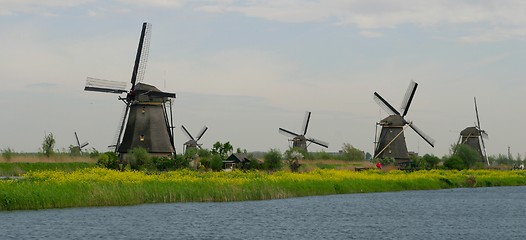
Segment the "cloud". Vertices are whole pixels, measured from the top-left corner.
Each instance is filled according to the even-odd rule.
[[[184,5],[185,0],[120,0],[112,1],[90,0],[70,0],[66,1],[60,0],[27,0],[23,1],[15,0],[4,0],[0,2],[0,16],[11,16],[21,14],[25,14],[49,16],[57,16],[52,12],[62,9],[70,9],[84,6],[85,7],[98,9],[99,12],[102,9],[121,9],[127,7],[148,7],[169,8],[180,7]],[[98,12],[93,10],[88,10],[88,15],[93,16],[97,15]]]
[[[450,0],[410,1],[400,0],[378,0],[374,1],[348,0],[329,0],[307,1],[296,0],[286,1],[279,0],[251,1],[222,1],[211,1],[197,9],[202,11],[217,13],[238,13],[248,16],[261,18],[274,21],[297,23],[298,22],[321,21],[342,25],[348,25],[367,30],[393,28],[408,24],[424,28],[451,27],[468,27],[459,39],[466,42],[489,41],[499,41],[514,38],[526,38],[526,2],[513,0],[460,1]],[[371,37],[371,33],[364,32],[360,33],[366,37]]]
[[[377,38],[385,36],[383,34],[383,33],[375,31],[361,31],[360,34],[361,35],[368,38]]]

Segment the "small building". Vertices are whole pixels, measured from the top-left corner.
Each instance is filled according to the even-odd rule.
[[[249,159],[248,158],[246,154],[242,153],[232,153],[228,158],[223,161],[223,168],[227,171],[229,171],[235,168],[240,169],[246,169],[249,167],[251,160]]]

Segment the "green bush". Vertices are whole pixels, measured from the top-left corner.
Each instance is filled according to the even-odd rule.
[[[127,154],[127,160],[132,170],[139,170],[141,169],[143,165],[151,163],[150,162],[150,156],[146,149],[138,147],[133,149]]]
[[[264,168],[268,170],[276,170],[281,169],[282,165],[282,155],[280,151],[276,149],[272,149],[264,155]]]
[[[453,155],[445,160],[444,163],[444,167],[447,169],[452,169],[461,170],[466,168],[466,166],[464,162],[459,156]]]
[[[189,168],[191,160],[184,158],[186,157],[176,155],[172,157],[173,161],[174,168],[177,169],[182,169]]]
[[[113,169],[119,169],[119,160],[117,154],[116,154],[113,152],[106,152],[102,154],[101,154],[98,156],[96,165],[104,168]]]
[[[347,143],[344,143],[342,150],[343,160],[350,161],[361,161],[365,160],[365,155],[363,151],[358,149]]]
[[[223,167],[223,158],[219,155],[215,154],[213,155],[212,156],[210,162],[210,169],[212,169],[214,171],[218,171],[222,169]]]
[[[163,156],[161,157],[153,157],[151,158],[151,162],[154,168],[159,171],[166,171],[170,170],[175,169],[175,158],[173,157]]]

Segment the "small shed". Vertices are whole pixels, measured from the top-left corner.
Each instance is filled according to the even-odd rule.
[[[246,154],[242,153],[232,153],[228,158],[223,161],[223,167],[226,171],[231,170],[235,168],[243,169],[247,168],[250,164],[251,160],[249,159],[248,158]]]

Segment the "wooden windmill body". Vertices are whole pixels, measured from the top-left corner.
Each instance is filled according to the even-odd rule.
[[[143,23],[142,29],[131,79],[131,86],[130,90],[126,90],[126,83],[92,78],[88,78],[86,82],[85,91],[91,91],[122,94],[126,92],[126,97],[119,97],[126,105],[125,109],[118,132],[118,136],[114,146],[116,152],[120,154],[121,159],[125,159],[127,154],[133,149],[139,147],[143,148],[153,155],[170,155],[175,153],[175,149],[173,135],[173,121],[171,105],[171,99],[176,97],[174,93],[164,92],[153,86],[148,84],[142,83],[144,76],[149,47],[150,33],[151,25],[147,23]]]
[[[394,158],[398,165],[404,165],[410,162],[409,151],[408,153],[404,132],[407,127],[411,128],[429,144],[433,147],[434,145],[434,140],[425,134],[410,121],[406,121],[405,117],[407,114],[415,93],[418,86],[416,82],[411,81],[403,101],[400,111],[397,110],[376,92],[374,94],[374,99],[384,110],[390,114],[390,115],[376,124],[381,127],[380,133],[378,138],[378,133],[375,134],[375,149],[374,158]]]
[[[461,131],[459,139],[458,144],[464,144],[469,146],[477,152],[479,156],[479,162],[490,165],[489,160],[487,156],[486,151],[484,139],[488,139],[488,135],[485,130],[482,130],[480,126],[480,121],[476,99],[475,97],[474,100],[475,109],[476,117],[477,121],[475,126],[468,127]]]

